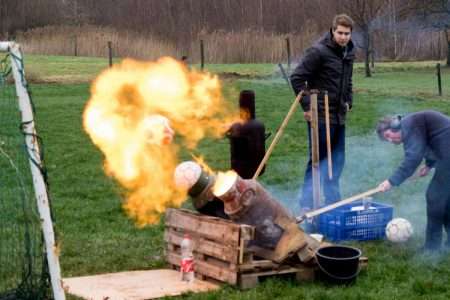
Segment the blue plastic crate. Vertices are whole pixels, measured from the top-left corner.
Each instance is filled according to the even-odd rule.
[[[329,239],[334,241],[351,240],[370,240],[383,239],[385,236],[385,228],[388,222],[392,219],[393,213],[393,206],[374,202],[370,202],[369,209],[363,209],[363,201],[355,201],[357,202],[342,206],[319,216],[319,232]]]

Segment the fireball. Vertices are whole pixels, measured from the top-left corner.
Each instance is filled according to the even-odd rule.
[[[179,206],[186,198],[186,191],[176,187],[173,180],[173,173],[178,162],[178,153],[181,147],[186,147],[190,150],[194,149],[200,140],[208,136],[221,137],[228,128],[223,124],[229,124],[238,119],[238,112],[232,111],[222,96],[220,83],[217,77],[206,73],[188,70],[185,65],[169,57],[165,57],[155,62],[141,62],[129,59],[104,71],[94,82],[91,88],[91,95],[83,114],[83,125],[93,143],[103,152],[105,173],[114,178],[128,190],[127,198],[123,205],[124,209],[140,226],[157,222],[161,213],[169,206]]]

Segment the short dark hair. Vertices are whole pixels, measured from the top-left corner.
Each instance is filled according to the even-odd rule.
[[[388,116],[381,118],[378,122],[376,128],[376,132],[378,136],[381,140],[386,141],[386,140],[384,137],[384,132],[387,130],[391,129],[391,127],[392,117]]]
[[[345,27],[350,28],[352,31],[354,24],[354,22],[352,18],[346,14],[339,14],[334,17],[332,26],[333,30],[337,30],[336,29],[339,25]]]

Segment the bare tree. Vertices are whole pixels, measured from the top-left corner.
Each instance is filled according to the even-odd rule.
[[[59,2],[55,4],[53,0],[36,0],[32,1],[18,0],[0,0],[0,38],[14,39],[16,32],[22,30],[26,30],[32,28],[51,24],[55,24],[62,20],[59,18],[60,12],[60,7]]]
[[[346,10],[346,11],[354,20],[357,26],[356,26],[361,32],[362,38],[362,42],[357,42],[357,46],[363,49],[365,58],[365,71],[366,77],[371,77],[370,63],[370,57],[372,52],[374,51],[373,46],[372,36],[373,30],[373,23],[380,13],[382,9],[386,6],[387,2],[386,0],[373,0],[369,1],[365,0],[343,0],[342,4]]]
[[[414,0],[409,2],[409,12],[410,12],[407,16],[413,15],[421,24],[424,28],[428,28],[428,29],[442,32],[446,39],[447,51],[447,66],[450,66],[450,0]]]

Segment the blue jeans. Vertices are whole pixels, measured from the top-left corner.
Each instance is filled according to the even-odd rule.
[[[328,176],[327,148],[326,143],[326,128],[325,124],[319,123],[319,149],[320,169],[321,185],[325,198],[325,204],[331,204],[341,199],[339,182],[343,169],[345,161],[345,125],[330,125],[330,135],[332,159],[332,179],[330,180]],[[309,153],[309,160],[305,172],[304,181],[300,203],[300,207],[303,209],[313,209],[313,203],[312,172],[311,145],[311,135],[310,124],[308,121]]]

